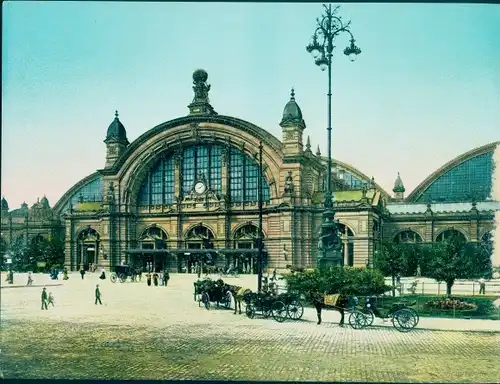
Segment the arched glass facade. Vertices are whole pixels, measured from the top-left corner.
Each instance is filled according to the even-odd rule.
[[[191,146],[186,148],[182,151],[179,181],[175,180],[173,155],[160,159],[148,174],[141,186],[139,194],[139,204],[143,206],[151,205],[172,204],[175,199],[175,191],[174,187],[176,182],[180,183],[182,195],[186,195],[192,192],[195,182],[201,179],[205,181],[209,189],[219,195],[225,193],[232,202],[246,202],[258,200],[258,183],[259,167],[257,162],[236,148],[231,148],[227,166],[228,191],[222,191],[223,164],[222,155],[224,149],[220,144]],[[267,181],[263,177],[262,191],[263,201],[270,201],[270,191]]]
[[[460,241],[466,244],[467,240],[462,232],[456,230],[450,229],[451,230],[446,230],[438,234],[436,238],[436,242],[442,242],[447,241],[455,237]]]
[[[475,198],[478,201],[484,201],[490,196],[492,184],[493,160],[493,152],[488,152],[474,157],[466,161],[451,169],[436,179],[416,200],[416,202],[427,202],[431,201],[442,202],[465,202]]]
[[[84,202],[99,202],[103,201],[104,195],[104,190],[103,186],[102,177],[98,177],[91,181],[77,190],[73,194],[62,210],[62,214],[68,210],[69,210],[70,204],[75,205],[81,201]]]
[[[421,236],[416,232],[411,230],[407,230],[397,234],[394,239],[394,242],[399,243],[419,243],[423,242],[423,240]]]

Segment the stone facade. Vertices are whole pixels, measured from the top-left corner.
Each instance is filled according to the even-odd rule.
[[[260,145],[262,145],[262,174],[269,192],[262,206],[262,232],[267,268],[285,269],[288,264],[305,267],[315,266],[326,175],[326,158],[312,152],[310,137],[303,146],[306,125],[293,93],[285,107],[281,124],[283,136],[281,141],[256,125],[232,117],[218,115],[209,104],[206,75],[196,72],[194,78],[195,101],[189,106],[191,114],[164,123],[144,133],[132,143],[128,142],[125,129],[117,114],[106,135],[107,156],[103,160],[104,168],[84,179],[67,192],[52,209],[44,199],[29,209],[26,205],[10,213],[6,202],[2,205],[2,237],[8,243],[21,236],[26,241],[37,234],[64,237],[66,246],[66,265],[73,270],[92,261],[108,269],[123,262],[133,263],[143,256],[163,257],[164,265],[173,270],[180,269],[183,260],[205,248],[212,248],[218,265],[240,253],[250,253],[250,264],[255,265],[255,254],[247,250],[254,248],[258,238],[259,204],[256,196],[243,200],[231,199],[230,155],[235,148],[249,163],[259,164]],[[334,204],[342,235],[345,265],[366,266],[372,263],[374,253],[382,240],[393,240],[402,232],[414,231],[426,242],[435,241],[440,232],[451,229],[460,231],[470,241],[479,241],[492,229],[495,207],[473,202],[450,208],[446,212],[439,206],[405,203],[403,184],[398,174],[393,197],[371,179],[353,167],[333,159]],[[186,192],[184,179],[186,171],[182,165],[183,150],[196,146],[217,146],[222,148],[220,156],[220,189],[208,185],[201,194],[194,190],[197,179],[193,181],[193,190]],[[173,199],[163,198],[162,203],[141,204],[141,191],[156,164],[163,158],[172,159]],[[96,184],[97,198],[83,197],[83,192],[92,183]],[[145,248],[144,243],[149,241],[153,248]],[[191,246],[200,243],[198,251]],[[153,237],[144,236],[149,230]],[[249,248],[240,248],[244,242]]]

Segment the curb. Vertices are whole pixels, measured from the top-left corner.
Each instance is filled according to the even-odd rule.
[[[35,285],[29,285],[31,286],[24,285],[20,285],[4,286],[0,287],[0,289],[6,289],[19,288],[42,287],[61,286],[65,284],[59,283],[57,284],[53,284]]]

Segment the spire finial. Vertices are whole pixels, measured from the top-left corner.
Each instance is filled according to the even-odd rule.
[[[118,119],[119,115],[117,110],[115,110],[115,118]]]
[[[321,154],[319,145],[319,143],[317,147],[316,154],[317,156],[321,156]]]
[[[296,100],[294,99],[295,93],[294,88],[292,86],[291,93],[291,100]]]

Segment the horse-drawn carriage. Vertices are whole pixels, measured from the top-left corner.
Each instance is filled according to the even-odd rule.
[[[118,279],[122,284],[126,281],[128,277],[131,277],[131,281],[135,281],[136,271],[131,266],[127,265],[119,265],[114,267],[114,271],[110,273],[110,279],[114,284]]]
[[[208,279],[200,280],[194,282],[194,300],[198,301],[199,305],[203,304],[207,310],[209,310],[212,302],[215,302],[218,309],[221,305],[227,309],[231,308],[231,303],[233,295],[231,294],[229,286],[220,279],[215,281],[207,278]]]
[[[366,318],[366,326],[372,326],[375,317],[385,319],[390,319],[395,329],[401,332],[409,332],[418,325],[419,320],[419,316],[415,309],[411,308],[417,302],[405,302],[393,303],[386,314],[384,314],[377,308],[377,296],[365,297],[365,304],[362,311]]]
[[[286,293],[278,295],[274,295],[268,292],[254,293],[252,292],[245,295],[244,299],[246,306],[246,315],[250,318],[254,318],[258,311],[265,319],[271,316],[278,322],[283,322],[288,318],[294,320],[299,320],[303,317],[304,308],[297,295]]]
[[[348,324],[354,329],[362,329],[372,325],[375,317],[387,319],[390,319],[395,329],[401,332],[407,332],[411,330],[418,324],[419,318],[417,312],[405,303],[394,303],[385,316],[378,309],[376,305],[376,297],[365,297],[365,304],[363,308],[358,307],[359,301],[358,297],[339,294],[330,294],[314,300],[314,304],[317,310],[318,324],[321,324],[321,309],[333,309],[339,311],[341,315],[340,325],[343,327],[345,312],[349,314]]]

